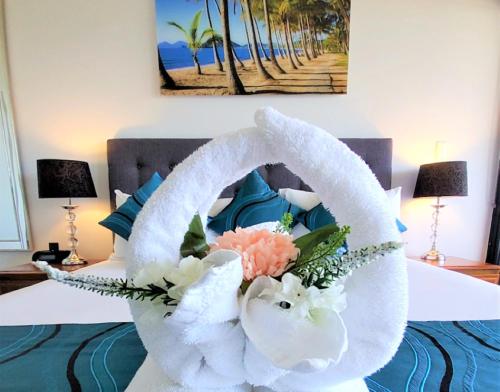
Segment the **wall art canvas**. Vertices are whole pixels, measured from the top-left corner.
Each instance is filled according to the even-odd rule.
[[[156,0],[157,45],[162,95],[236,95],[259,94],[345,94],[347,90],[347,76],[349,52],[350,12],[351,0]]]

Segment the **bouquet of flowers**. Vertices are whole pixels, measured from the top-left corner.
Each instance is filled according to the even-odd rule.
[[[274,229],[266,228],[266,224],[226,231],[211,244],[207,243],[201,220],[198,214],[193,218],[180,250],[182,257],[178,266],[162,268],[154,264],[142,270],[132,280],[97,277],[89,275],[73,275],[51,267],[45,262],[38,261],[34,263],[51,278],[68,285],[110,296],[117,296],[136,301],[151,301],[155,305],[155,311],[170,318],[183,297],[184,292],[197,283],[210,270],[219,266],[213,261],[227,258],[227,251],[231,251],[230,260],[241,263],[242,278],[238,295],[243,303],[240,318],[243,329],[251,341],[277,366],[290,369],[295,367],[305,360],[315,362],[311,366],[317,369],[339,361],[348,346],[348,338],[341,314],[348,305],[343,286],[345,280],[354,270],[375,260],[401,247],[402,243],[388,242],[352,251],[347,251],[347,237],[350,231],[349,226],[338,227],[335,223],[328,225],[295,239],[291,234],[292,214],[286,213]],[[292,342],[288,342],[290,351],[283,357],[261,337],[247,309],[255,303],[264,308],[272,308],[283,314],[278,317],[287,323],[296,321],[302,328],[302,338],[306,336],[307,330],[311,325],[316,333],[319,327],[324,333],[324,342],[328,344],[327,356],[308,358],[305,350],[294,351]]]

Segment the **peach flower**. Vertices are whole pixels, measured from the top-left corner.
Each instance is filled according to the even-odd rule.
[[[243,271],[245,280],[250,281],[261,275],[277,277],[282,275],[289,262],[295,260],[299,253],[299,249],[294,246],[291,236],[286,234],[272,232],[265,229],[260,230],[236,228],[236,231],[228,231],[217,238],[215,243],[211,247],[211,251],[222,249],[226,249],[233,250],[241,254],[242,258]]]

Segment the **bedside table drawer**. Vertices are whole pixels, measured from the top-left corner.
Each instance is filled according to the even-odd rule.
[[[477,261],[473,261],[456,257],[448,257],[444,263],[432,262],[424,261],[418,257],[411,257],[411,258],[431,265],[471,276],[475,278],[495,284],[500,284],[500,266],[492,264]]]
[[[44,279],[35,279],[37,280],[29,279],[22,279],[6,280],[0,279],[0,295],[3,294],[23,288],[42,282],[43,280],[47,280],[46,278]]]
[[[33,285],[39,283],[48,279],[47,274],[41,271],[31,263],[25,263],[27,264],[16,265],[0,271],[0,294],[4,294],[15,290]],[[52,264],[53,267],[68,272],[74,272],[80,269],[100,262],[102,260],[90,260],[85,264],[73,266],[68,266],[60,264]]]
[[[474,277],[491,283],[498,284],[499,284],[500,277],[498,274],[492,273],[470,273],[469,275]]]
[[[499,284],[500,276],[500,270],[496,269],[485,268],[463,267],[454,267],[450,266],[445,268],[447,269],[464,274],[495,284]]]

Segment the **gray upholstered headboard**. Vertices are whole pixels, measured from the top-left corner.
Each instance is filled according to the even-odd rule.
[[[176,165],[199,147],[209,141],[209,139],[110,139],[107,144],[109,175],[109,183],[111,207],[115,209],[115,197],[114,190],[119,189],[127,193],[132,193],[145,182],[146,182],[156,170],[165,178]],[[367,163],[385,190],[391,187],[392,166],[392,139],[362,139],[350,138],[341,140],[345,143]],[[265,165],[259,169],[264,178],[273,189],[284,188],[286,187],[305,190],[311,190],[308,186],[281,164],[277,165]],[[232,196],[239,187],[239,182],[225,189],[221,196],[226,197]]]

